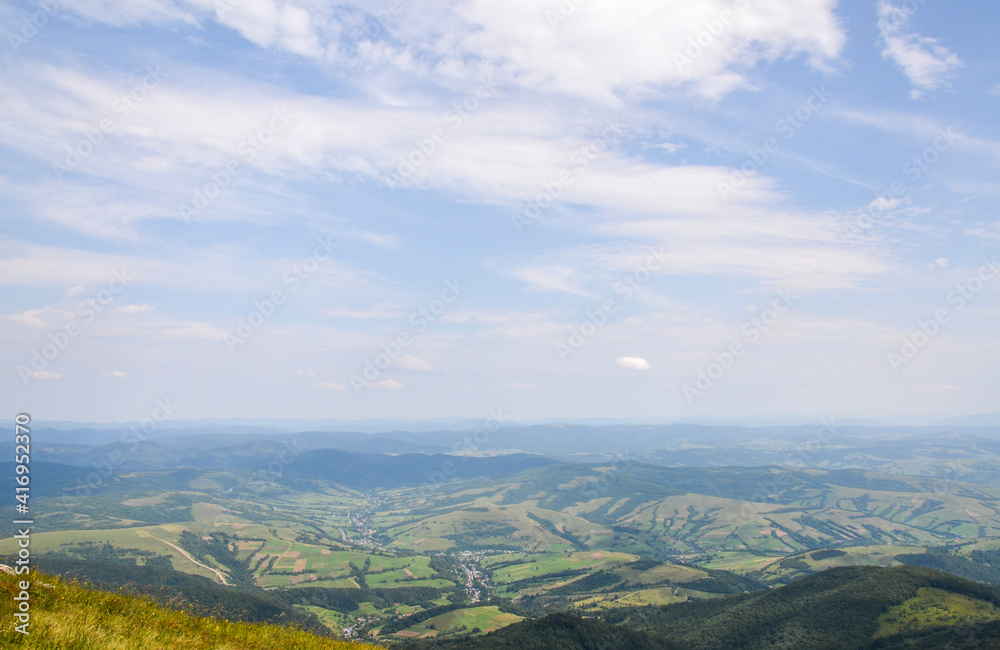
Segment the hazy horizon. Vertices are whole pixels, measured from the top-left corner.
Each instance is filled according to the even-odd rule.
[[[1000,413],[988,413],[951,416],[944,415],[923,417],[900,415],[889,415],[878,418],[794,415],[720,418],[702,417],[676,418],[586,418],[572,417],[518,418],[501,408],[489,410],[484,416],[458,416],[442,418],[369,418],[350,420],[331,418],[308,419],[284,418],[176,418],[157,421],[157,430],[176,430],[221,427],[256,427],[294,432],[304,431],[316,427],[341,432],[351,431],[352,425],[370,432],[388,432],[404,430],[431,431],[440,426],[444,430],[474,429],[486,420],[498,421],[504,426],[527,426],[564,424],[599,427],[622,425],[650,426],[693,425],[709,427],[733,427],[752,428],[817,426],[933,427],[939,426],[1000,428]],[[33,421],[39,429],[51,428],[55,429],[100,427],[107,428],[137,424],[140,420],[128,421],[43,420]]]

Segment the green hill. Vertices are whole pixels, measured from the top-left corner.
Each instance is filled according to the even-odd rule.
[[[599,620],[582,618],[568,614],[558,613],[512,625],[481,637],[472,637],[456,642],[434,640],[415,642],[403,646],[403,650],[427,650],[431,648],[453,648],[461,650],[670,650],[681,650],[685,647],[647,633],[605,623]]]
[[[843,649],[850,648],[889,647],[924,636],[934,630],[951,629],[959,638],[963,628],[1000,620],[1000,593],[996,589],[942,572],[921,567],[905,566],[890,569],[875,567],[843,567],[812,575],[779,588],[719,599],[685,603],[670,607],[656,607],[611,611],[605,620],[682,641],[690,648],[766,648],[790,644],[790,647]],[[903,610],[919,614],[894,627],[886,619],[902,619]],[[951,602],[941,594],[955,596]]]
[[[595,650],[599,648],[684,648],[692,650],[790,648],[817,650],[932,648],[974,649],[1000,647],[1000,590],[925,567],[904,566],[890,569],[875,567],[848,567],[832,569],[775,589],[671,605],[609,610],[601,621],[560,614],[512,625],[478,639],[472,638],[452,644],[443,641],[423,642],[418,648],[448,647],[464,650],[487,650],[544,648],[554,650]]]
[[[365,644],[354,644],[321,637],[296,629],[259,623],[241,623],[195,616],[187,612],[165,608],[153,602],[118,593],[101,591],[41,573],[30,573],[30,633],[27,637],[13,629],[15,597],[19,592],[19,582],[26,577],[0,572],[0,617],[5,623],[0,635],[0,647],[78,650],[123,650],[127,648],[168,648],[241,650],[247,648],[303,650],[355,650],[379,647]]]

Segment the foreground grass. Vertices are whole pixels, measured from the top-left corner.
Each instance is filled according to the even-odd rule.
[[[375,649],[379,646],[351,643],[318,637],[309,633],[273,625],[244,623],[198,617],[186,612],[172,610],[132,596],[95,590],[74,582],[65,582],[56,577],[33,572],[28,577],[31,583],[30,596],[31,623],[28,637],[14,630],[15,596],[19,593],[18,582],[26,577],[0,573],[0,647],[55,648],[70,650],[125,650],[139,647],[161,649],[167,648],[240,650],[246,648],[312,650],[346,650]]]

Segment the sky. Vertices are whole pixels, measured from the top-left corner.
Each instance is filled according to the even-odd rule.
[[[873,417],[994,413],[1000,379],[1000,214],[1000,58],[995,34],[1000,3],[975,0],[956,5],[934,0],[554,0],[369,2],[305,0],[51,0],[0,3],[0,390],[8,416],[24,411],[41,420],[114,421],[150,418],[376,418],[485,417],[499,409],[512,418]]]

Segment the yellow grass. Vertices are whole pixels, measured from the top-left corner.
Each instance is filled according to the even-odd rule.
[[[378,646],[350,643],[316,636],[306,632],[273,625],[228,622],[224,620],[197,617],[185,612],[168,609],[151,602],[118,593],[103,592],[43,574],[31,573],[26,578],[30,583],[30,634],[25,636],[14,630],[15,597],[20,591],[19,582],[26,577],[0,573],[0,620],[4,621],[0,635],[0,647],[76,650],[185,649],[241,650],[246,648],[304,650],[375,650]]]

